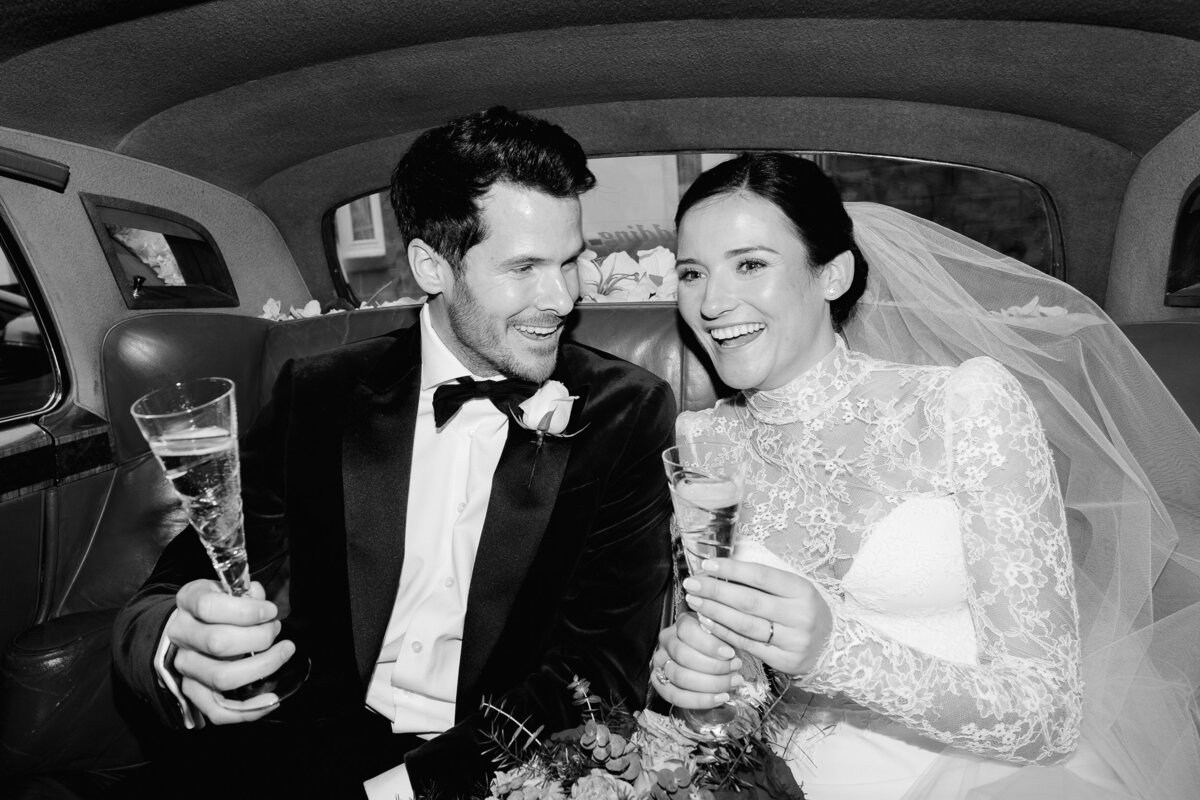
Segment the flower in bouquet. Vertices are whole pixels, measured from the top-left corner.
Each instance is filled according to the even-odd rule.
[[[534,730],[501,707],[484,702],[484,713],[499,723],[489,736],[499,771],[490,786],[490,800],[557,800],[562,797],[596,800],[722,800],[736,796],[740,800],[796,800],[804,797],[788,766],[769,740],[783,727],[771,714],[779,697],[768,674],[763,673],[764,692],[742,696],[747,703],[760,696],[762,705],[749,711],[747,718],[753,721],[753,729],[743,735],[713,740],[690,729],[684,722],[648,709],[631,714],[592,695],[588,682],[577,677],[569,686],[582,715],[579,726],[540,739],[541,728]]]

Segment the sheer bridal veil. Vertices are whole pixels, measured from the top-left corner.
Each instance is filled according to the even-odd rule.
[[[989,355],[1008,367],[1032,397],[1052,448],[1067,511],[1080,610],[1085,690],[1083,731],[1079,750],[1062,765],[1021,769],[949,750],[910,794],[928,797],[1071,796],[1073,788],[1090,797],[1122,796],[1175,798],[1200,796],[1200,748],[1194,696],[1200,683],[1200,435],[1146,362],[1098,306],[1068,285],[944,228],[896,209],[865,203],[848,203],[857,241],[870,267],[867,288],[844,332],[850,348],[901,363],[954,365],[976,355]]]

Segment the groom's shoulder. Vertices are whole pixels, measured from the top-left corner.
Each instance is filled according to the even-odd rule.
[[[669,384],[656,374],[623,358],[594,347],[575,342],[563,342],[559,355],[567,369],[575,380],[604,386],[610,389],[622,388],[626,391],[645,394],[671,394]]]
[[[333,380],[341,382],[354,377],[361,377],[370,373],[386,355],[393,354],[403,350],[402,344],[410,335],[409,329],[400,329],[382,335],[342,345],[320,352],[301,356],[294,360],[293,371],[297,377],[309,380]]]

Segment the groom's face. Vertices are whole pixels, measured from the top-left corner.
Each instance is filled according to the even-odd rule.
[[[564,319],[570,313],[579,294],[576,260],[583,249],[580,203],[577,198],[557,198],[533,189],[503,183],[494,185],[480,200],[485,238],[466,252],[460,269],[443,295],[450,331],[449,347],[472,373],[486,377],[498,373],[542,383],[554,370]]]

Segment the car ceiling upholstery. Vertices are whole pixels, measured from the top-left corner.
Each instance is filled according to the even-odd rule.
[[[26,0],[6,7],[0,57],[0,101],[5,125],[115,151],[170,166],[246,194],[270,175],[325,152],[432,124],[456,113],[498,102],[537,108],[665,97],[840,96],[910,100],[1000,111],[1043,119],[1092,133],[1141,154],[1200,106],[1200,21],[1193,0],[1069,3],[924,0],[861,3],[627,0],[489,2],[260,0],[228,2],[53,2]]]
[[[820,121],[863,130],[844,138],[848,149],[953,159],[1000,169],[1029,148],[1094,154],[1089,186],[1057,187],[1063,215],[1115,217],[1124,187],[1141,157],[1200,108],[1200,19],[1193,0],[1050,2],[1043,0],[808,0],[622,0],[494,2],[490,0],[221,0],[210,2],[103,0],[5,2],[0,48],[0,125],[124,154],[194,175],[252,200],[280,223],[316,293],[328,286],[322,245],[298,227],[295,203],[332,203],[386,182],[386,168],[417,132],[452,116],[497,103],[540,112],[565,124],[593,154],[677,148],[766,146],[793,127],[814,134],[792,146],[816,148],[838,137],[819,135]],[[794,116],[763,121],[768,133],[755,135],[755,110],[777,99]],[[1089,261],[1107,263],[1111,242],[1079,244]],[[1103,297],[1103,274],[1080,279],[1089,295]],[[690,121],[695,131],[657,119],[670,113]],[[910,140],[888,148],[888,129]],[[1033,179],[1054,182],[1050,167]],[[905,118],[925,121],[906,130]]]

